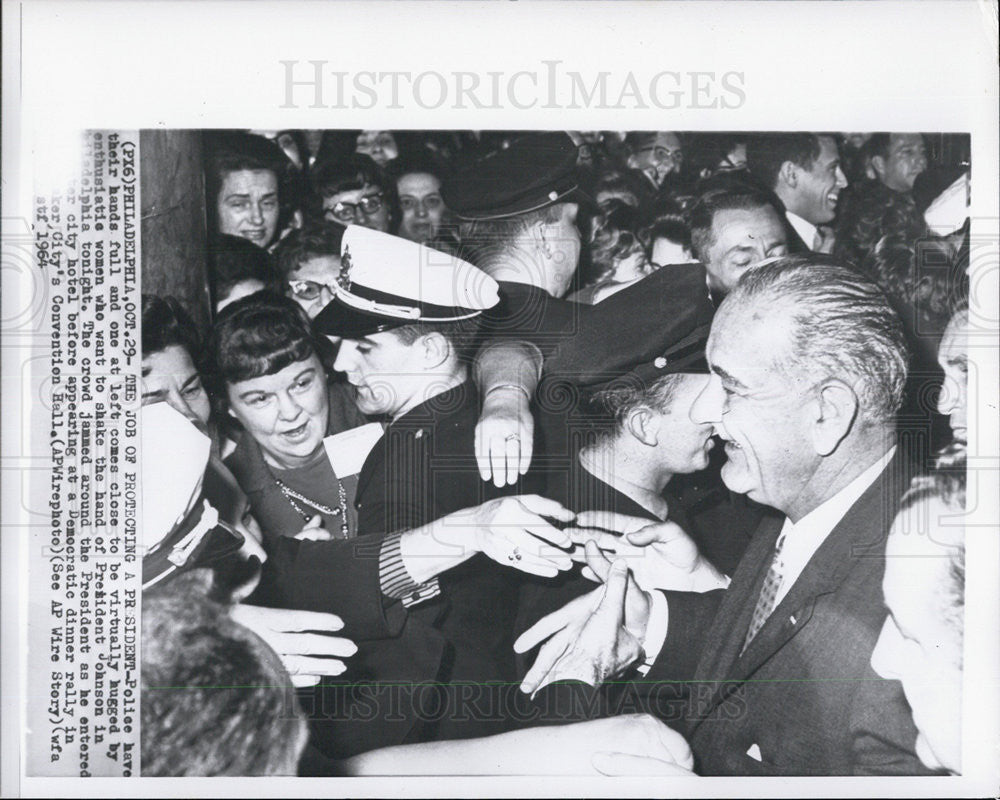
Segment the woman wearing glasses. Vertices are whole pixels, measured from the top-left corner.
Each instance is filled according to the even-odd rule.
[[[369,156],[354,154],[343,159],[330,162],[319,167],[311,176],[312,186],[317,202],[316,216],[345,227],[351,224],[358,224],[381,232],[388,233],[396,216],[396,194],[393,182]]]
[[[340,225],[326,224],[310,224],[301,229],[294,231],[284,238],[276,250],[278,269],[282,276],[284,290],[305,312],[311,320],[333,299],[341,264],[340,251],[344,228]]]

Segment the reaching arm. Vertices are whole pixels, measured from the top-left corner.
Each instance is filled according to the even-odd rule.
[[[569,535],[549,523],[546,517],[569,523],[575,516],[557,502],[533,495],[523,495],[492,500],[475,507],[452,513],[420,528],[403,533],[399,540],[399,550],[407,572],[415,583],[423,583],[481,552],[501,564],[534,574],[551,577],[572,565],[566,549],[570,543]]]
[[[574,775],[601,774],[602,765],[615,763],[607,756],[628,757],[640,760],[648,769],[655,764],[655,774],[689,775],[694,762],[689,747],[680,735],[648,715],[623,715],[610,718],[559,726],[532,728],[476,739],[405,745],[376,750],[340,762],[346,775]]]
[[[476,429],[476,455],[481,477],[485,480],[492,480],[498,488],[516,482],[519,475],[526,474],[532,458],[534,422],[529,405],[540,379],[543,357],[538,348],[527,342],[497,341],[485,344],[477,354],[473,367],[473,377],[483,396],[482,411]]]

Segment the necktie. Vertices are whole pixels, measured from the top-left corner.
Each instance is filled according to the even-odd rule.
[[[783,574],[782,550],[785,538],[783,533],[776,543],[774,556],[768,573],[763,584],[746,637],[743,648],[745,650],[773,610],[778,590],[781,585]]]

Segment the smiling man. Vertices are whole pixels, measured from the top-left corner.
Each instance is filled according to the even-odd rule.
[[[692,409],[693,420],[711,424],[724,443],[728,460],[721,474],[728,488],[781,511],[781,517],[763,521],[726,590],[703,593],[642,591],[631,579],[613,643],[576,621],[599,600],[552,614],[519,639],[519,651],[557,631],[543,647],[523,689],[562,679],[586,680],[619,673],[635,655],[619,643],[635,640],[645,652],[649,670],[641,690],[655,699],[657,683],[686,686],[689,696],[681,718],[671,719],[687,734],[696,758],[696,771],[706,775],[919,774],[924,770],[912,749],[917,736],[898,682],[879,681],[868,663],[885,618],[881,597],[886,531],[906,482],[904,462],[894,447],[894,418],[900,404],[906,373],[906,351],[901,325],[878,286],[859,274],[822,256],[788,257],[749,271],[717,311],[706,351],[712,378]]]
[[[834,219],[841,190],[847,186],[847,180],[842,170],[836,141],[832,135],[809,133],[772,133],[751,137],[746,148],[749,171],[784,204],[790,252],[830,252],[833,245],[833,235],[829,226]]]

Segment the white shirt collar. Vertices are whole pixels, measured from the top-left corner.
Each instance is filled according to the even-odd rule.
[[[812,557],[829,535],[850,509],[884,470],[897,450],[894,445],[889,451],[833,496],[793,524],[787,517],[779,539],[785,539],[781,550],[782,581],[776,596],[775,605],[780,602],[801,574]]]
[[[812,251],[817,234],[817,227],[812,224],[803,218],[789,211],[786,211],[786,217],[793,228],[803,241],[808,248]]]

